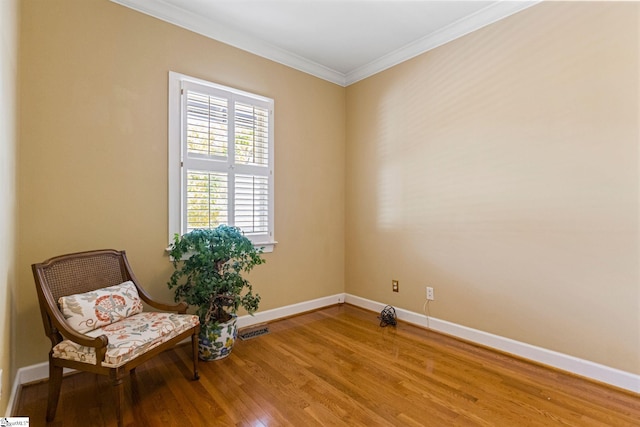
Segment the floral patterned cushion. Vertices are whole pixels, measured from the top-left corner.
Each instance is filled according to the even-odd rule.
[[[131,280],[117,285],[100,289],[90,292],[62,297],[58,300],[59,307],[67,322],[73,329],[81,333],[85,333],[128,317],[143,311],[143,306],[135,285]]]
[[[109,341],[106,354],[102,365],[106,367],[117,367],[199,324],[198,316],[186,314],[151,312],[142,312],[111,324],[96,329],[85,334],[92,337],[97,337],[101,335],[107,335]],[[82,346],[70,340],[65,340],[53,347],[53,357],[96,364],[95,348]]]

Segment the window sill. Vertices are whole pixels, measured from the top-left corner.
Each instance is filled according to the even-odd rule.
[[[257,244],[254,244],[254,247],[259,248],[263,248],[263,253],[272,253],[275,247],[278,242],[276,241],[272,241],[274,242],[269,242]]]

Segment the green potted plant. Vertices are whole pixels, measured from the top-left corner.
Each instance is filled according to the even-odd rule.
[[[255,266],[265,262],[261,255],[263,249],[256,249],[239,228],[225,225],[221,225],[213,229],[195,229],[181,236],[176,234],[169,253],[173,263],[174,270],[168,283],[169,288],[175,290],[175,301],[183,301],[195,308],[201,324],[199,352],[201,360],[215,360],[228,356],[237,336],[237,311],[241,306],[251,315],[257,310],[261,296],[253,293],[251,285],[242,273],[247,273]]]

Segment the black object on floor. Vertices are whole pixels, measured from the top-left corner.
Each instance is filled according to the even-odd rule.
[[[391,306],[387,305],[382,311],[380,316],[378,317],[380,320],[380,327],[384,327],[388,325],[396,326],[397,322],[395,309]]]

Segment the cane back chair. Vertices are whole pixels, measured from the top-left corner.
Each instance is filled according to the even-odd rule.
[[[49,354],[49,391],[46,417],[48,421],[54,421],[63,377],[63,367],[108,376],[113,386],[118,427],[123,425],[124,390],[123,379],[128,371],[133,375],[137,366],[185,339],[191,337],[193,356],[193,378],[198,380],[198,336],[200,327],[197,316],[186,314],[187,305],[183,303],[171,305],[154,301],[140,285],[131,268],[124,251],[108,250],[97,250],[58,256],[32,266],[45,332],[52,344]],[[84,329],[71,321],[77,313],[87,312],[95,310],[96,317],[107,322],[95,323],[95,317],[91,321],[83,320]],[[133,294],[133,305],[119,304]],[[142,311],[142,301],[153,309],[164,311]],[[122,311],[126,306],[127,316],[120,316],[114,311],[114,307]],[[140,330],[155,332],[141,338]],[[127,326],[137,332],[127,335]],[[126,289],[122,297],[116,293],[120,289]],[[96,326],[92,330],[86,331],[87,327]]]

